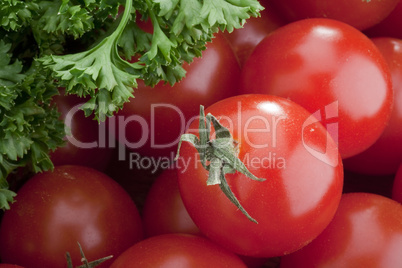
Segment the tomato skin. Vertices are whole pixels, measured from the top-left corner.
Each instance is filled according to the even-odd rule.
[[[344,164],[345,168],[352,171],[364,174],[377,175],[386,175],[395,174],[402,160],[402,40],[393,38],[380,37],[371,39],[380,50],[390,67],[394,97],[394,102],[390,119],[386,127],[378,140],[366,150],[359,154],[350,158],[344,160]]]
[[[207,106],[219,100],[236,94],[240,75],[240,67],[235,55],[228,42],[221,34],[216,34],[215,38],[208,45],[201,58],[195,58],[191,64],[184,63],[183,67],[187,72],[185,78],[172,86],[161,82],[152,88],[144,85],[142,81],[138,81],[138,87],[135,91],[135,97],[130,100],[116,116],[118,134],[117,139],[128,147],[133,151],[137,152],[144,156],[149,156],[157,158],[164,157],[174,158],[180,136],[185,130],[187,122],[193,117],[198,115],[200,104]]]
[[[172,267],[182,267],[203,268],[211,267],[246,268],[246,265],[234,254],[220,247],[203,237],[186,234],[164,234],[146,239],[132,246],[116,259],[110,268],[147,268],[164,267],[168,268]]]
[[[78,97],[74,95],[64,95],[64,90],[61,90],[61,94],[53,97],[53,103],[56,104],[61,115],[60,119],[64,121],[67,128],[71,135],[67,135],[65,146],[57,148],[54,152],[50,152],[51,159],[54,165],[81,165],[90,167],[98,170],[103,171],[109,162],[112,156],[113,150],[107,143],[106,130],[102,131],[106,126],[105,122],[99,123],[90,117],[86,117],[83,111],[78,108],[85,103],[86,99]]]
[[[260,1],[261,5],[264,6],[264,10],[260,12],[261,16],[259,17],[252,17],[247,20],[245,24],[242,28],[235,29],[230,33],[225,31],[223,34],[229,41],[240,63],[240,66],[242,66],[249,56],[256,45],[266,36],[274,30],[286,24],[285,20],[279,16],[275,9],[272,6],[269,1],[265,0],[266,1]]]
[[[147,195],[142,213],[143,223],[145,234],[147,237],[171,233],[184,233],[197,235],[201,235],[199,228],[194,223],[187,211],[180,195],[177,177],[177,172],[176,168],[172,167],[163,171],[156,179]]]
[[[23,267],[18,265],[10,264],[0,264],[0,268],[25,268]]]
[[[248,93],[271,94],[291,99],[305,108],[312,113],[320,112],[320,116],[329,124],[336,123],[336,127],[332,129],[328,128],[334,139],[338,141],[340,153],[344,159],[360,153],[369,147],[380,137],[390,117],[393,101],[392,83],[389,68],[381,53],[371,40],[359,31],[344,23],[329,19],[305,19],[283,26],[272,33],[259,43],[243,67],[240,93]],[[333,114],[328,114],[327,108],[334,104],[338,107],[329,111]]]
[[[40,173],[31,178],[17,193],[16,202],[11,205],[11,209],[5,212],[0,226],[0,254],[2,261],[29,267],[66,267],[65,253],[69,251],[75,267],[80,263],[81,256],[77,242],[81,244],[87,259],[91,261],[111,255],[117,256],[134,243],[142,239],[143,233],[141,219],[137,209],[127,193],[115,182],[104,174],[93,169],[81,166],[56,166],[53,172]],[[98,267],[108,267],[112,261],[108,261]]]
[[[310,244],[298,251],[289,255],[282,257],[281,262],[281,268],[321,267],[336,267],[353,268],[357,267],[374,268],[379,268],[383,267],[392,268],[402,267],[402,258],[400,251],[402,244],[402,206],[393,200],[383,196],[367,193],[350,193],[343,195],[337,212],[333,220],[327,228],[314,240]]]
[[[324,0],[306,0],[302,2],[295,0],[270,0],[282,13],[289,21],[294,21],[309,18],[326,18],[338,20],[346,23],[360,30],[363,30],[375,25],[383,20],[391,13],[400,0],[372,0],[368,1],[354,0],[340,0],[336,1]]]
[[[303,124],[314,117],[303,108],[293,102],[276,96],[252,94],[233,97],[218,102],[206,109],[205,114],[211,113],[226,127],[231,131],[234,140],[238,142],[238,157],[255,176],[267,179],[262,182],[254,181],[239,173],[226,175],[229,186],[244,208],[259,224],[253,223],[236,208],[221,191],[219,185],[207,186],[208,173],[202,166],[195,148],[187,142],[182,143],[179,160],[189,164],[179,166],[178,176],[180,193],[189,214],[204,235],[219,244],[240,255],[259,257],[269,257],[282,255],[296,250],[308,243],[322,231],[330,221],[336,210],[342,192],[343,170],[340,156],[336,145],[321,124],[308,124],[303,128]],[[324,158],[317,158],[308,152],[307,147],[320,152],[327,152]],[[198,122],[194,121],[187,132],[198,135]]]

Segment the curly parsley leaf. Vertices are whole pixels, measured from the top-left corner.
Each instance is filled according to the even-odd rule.
[[[2,0],[0,3],[0,26],[4,28],[5,30],[10,31],[10,30],[15,31],[19,30],[20,28],[28,26],[32,19],[33,15],[37,13],[40,7],[33,1],[6,0]]]
[[[51,98],[59,92],[53,83],[49,81],[49,77],[35,64],[24,74],[20,73],[22,69],[22,65],[17,61],[11,63],[10,45],[0,40],[0,96],[1,96],[0,107],[0,209],[8,209],[10,203],[15,195],[8,187],[7,177],[14,170],[19,167],[29,166],[35,172],[52,169],[53,165],[48,155],[49,151],[55,149],[63,144],[63,139],[65,135],[63,122],[59,121],[59,114],[55,107],[50,105]]]
[[[137,86],[136,79],[143,79],[147,85],[154,85],[162,80],[172,84],[182,79],[186,73],[182,67],[183,62],[191,62],[193,58],[201,56],[207,42],[211,41],[215,32],[226,29],[230,31],[243,25],[244,21],[251,16],[258,16],[258,12],[263,9],[257,0],[149,0],[142,1],[135,0],[126,0],[125,8],[118,25],[112,32],[94,47],[86,51],[67,55],[51,55],[39,59],[44,66],[52,71],[55,79],[59,81],[60,85],[66,87],[67,93],[91,97],[87,104],[82,107],[87,115],[94,112],[97,119],[102,120],[116,112],[133,95],[133,88]],[[153,28],[153,33],[146,33],[136,25],[137,14],[144,18],[149,18]],[[128,62],[133,58],[138,59],[133,63]],[[119,55],[124,55],[124,59]]]

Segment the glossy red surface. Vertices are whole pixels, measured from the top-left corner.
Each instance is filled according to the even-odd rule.
[[[379,268],[384,267],[395,268],[402,267],[402,255],[399,253],[402,246],[402,206],[398,203],[391,199],[378,195],[366,193],[350,193],[344,195],[341,200],[338,210],[333,220],[327,228],[311,243],[299,251],[284,257],[281,260],[281,268],[336,267],[350,268],[361,267]]]
[[[247,268],[238,256],[218,246],[205,238],[198,236],[182,234],[167,234],[148,238],[132,246],[116,259],[110,268],[144,268],[167,267],[189,267],[200,268],[219,267],[242,268]]]
[[[0,256],[3,262],[13,263],[28,267],[65,267],[67,262],[65,256],[66,252],[70,253],[74,266],[81,264],[81,257],[78,245],[80,243],[88,260],[91,261],[111,255],[117,256],[133,244],[142,239],[143,235],[142,224],[138,210],[129,196],[117,183],[102,173],[90,168],[75,166],[57,166],[53,172],[39,173],[29,180],[17,193],[16,202],[11,205],[11,209],[5,212],[2,221],[0,231]],[[98,267],[108,267],[112,261],[109,261]]]
[[[391,116],[390,120],[379,139],[371,146],[366,150],[359,154],[350,158],[344,160],[344,164],[345,168],[352,171],[364,174],[383,175],[395,174],[402,160],[402,40],[394,38],[378,38],[371,39],[380,50],[389,65],[392,78],[392,83],[394,95],[394,99]]]
[[[344,23],[328,19],[308,19],[289,24],[277,30],[261,41],[243,67],[240,93],[259,93],[277,95],[294,101],[316,115],[331,133],[334,140],[338,141],[340,153],[345,158],[355,155],[365,150],[377,140],[385,128],[391,113],[393,97],[391,77],[387,63],[374,43],[359,31]]]
[[[267,179],[262,182],[253,180],[239,173],[225,175],[229,185],[244,208],[258,223],[251,222],[221,191],[219,185],[207,186],[208,173],[202,166],[195,148],[187,142],[183,142],[177,164],[179,169],[178,176],[181,195],[188,212],[203,234],[212,240],[239,254],[260,257],[278,256],[297,250],[315,238],[327,225],[336,211],[342,190],[343,178],[343,169],[339,153],[336,145],[322,125],[309,113],[305,109],[293,102],[279,97],[254,94],[256,95],[242,95],[226,99],[216,103],[205,110],[205,114],[211,113],[219,120],[221,124],[229,129],[238,145],[237,156],[255,176]],[[191,125],[189,133],[197,133],[198,120]]]

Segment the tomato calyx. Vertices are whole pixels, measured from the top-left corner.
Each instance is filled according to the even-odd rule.
[[[82,247],[79,242],[78,244],[81,256],[81,261],[83,264],[75,268],[92,268],[98,266],[105,261],[110,259],[114,257],[112,255],[93,261],[89,262],[85,256],[84,252],[83,251]],[[69,268],[73,268],[73,266],[71,256],[69,252],[67,252],[66,255],[67,263],[67,267]]]
[[[238,143],[233,138],[230,132],[226,127],[222,126],[216,117],[209,113],[205,116],[204,108],[201,104],[200,108],[199,131],[199,139],[195,134],[186,133],[181,136],[178,146],[176,160],[178,160],[182,141],[186,141],[189,142],[197,149],[202,165],[208,172],[207,185],[219,185],[222,191],[235,206],[251,221],[255,223],[259,223],[255,219],[251,217],[238,200],[229,186],[225,177],[225,174],[232,174],[238,172],[242,173],[252,180],[260,181],[264,181],[264,178],[259,178],[250,172],[241,160],[237,156],[237,148]],[[211,124],[213,125],[215,132],[215,139],[211,139]]]

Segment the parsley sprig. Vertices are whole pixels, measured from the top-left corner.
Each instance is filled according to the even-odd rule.
[[[258,16],[263,7],[256,0],[46,0],[2,0],[0,4],[0,208],[7,209],[15,194],[10,188],[6,178],[19,167],[29,167],[34,173],[53,168],[48,153],[63,144],[64,126],[59,119],[59,113],[51,103],[52,97],[58,93],[58,88],[64,87],[66,93],[89,98],[88,102],[82,107],[87,115],[93,114],[100,121],[113,114],[123,106],[134,94],[138,79],[144,80],[147,85],[154,85],[163,80],[172,85],[186,76],[182,64],[202,55],[207,43],[213,39],[214,33],[241,27],[250,16]],[[149,20],[153,28],[153,33],[144,32],[137,23],[139,19]]]

